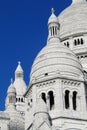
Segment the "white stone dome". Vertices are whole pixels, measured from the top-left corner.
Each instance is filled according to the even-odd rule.
[[[59,18],[60,28],[60,37],[63,38],[67,38],[67,37],[75,35],[76,37],[76,35],[80,35],[86,33],[87,33],[87,1],[85,0],[73,0],[72,4],[61,13],[60,14],[58,18]]]
[[[31,71],[31,76],[30,81],[31,83],[40,81],[46,79],[48,79],[54,77],[54,78],[59,75],[69,77],[75,77],[73,78],[77,77],[78,78],[83,75],[82,68],[82,67],[79,61],[76,56],[70,49],[58,42],[53,42],[53,43],[46,45],[40,52],[37,56],[33,64]]]
[[[21,65],[20,61],[19,60],[18,65],[15,72],[15,76],[14,87],[15,87],[17,96],[23,96],[27,89],[26,82],[25,84],[24,77],[24,73],[22,68]]]
[[[12,82],[11,82],[10,86],[8,88],[7,93],[16,93],[16,90]]]
[[[52,13],[48,20],[48,24],[53,23],[58,23],[58,20],[55,14],[54,13],[54,9],[52,7]]]

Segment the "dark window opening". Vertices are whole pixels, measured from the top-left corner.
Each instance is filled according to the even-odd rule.
[[[17,103],[17,99],[16,97],[16,101]]]
[[[23,102],[23,98],[21,98],[21,102]]]
[[[48,73],[45,73],[45,76],[48,76]]]
[[[75,39],[74,41],[74,45],[76,46],[77,45],[77,41]]]
[[[48,93],[49,97],[50,109],[51,111],[54,107],[54,96],[52,91],[51,91]]]
[[[67,42],[67,47],[69,47],[69,42]]]
[[[74,91],[73,94],[73,98],[72,96],[73,100],[73,109],[76,110],[77,105],[76,100],[77,96],[77,92]]]
[[[87,57],[87,55],[84,56]]]
[[[19,101],[20,103],[20,99],[19,97]]]
[[[46,102],[46,94],[45,93],[41,93],[43,94],[41,95],[43,100],[44,100],[45,104]]]
[[[66,46],[66,43],[63,44]]]
[[[80,57],[83,58],[83,56]]]
[[[80,40],[78,38],[78,45],[80,45]]]
[[[68,109],[69,107],[69,91],[67,89],[65,92],[65,108]]]
[[[54,26],[53,28],[53,37],[55,35]]]
[[[83,44],[83,39],[81,37],[81,44]]]

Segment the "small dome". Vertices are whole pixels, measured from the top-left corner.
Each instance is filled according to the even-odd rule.
[[[21,62],[19,60],[18,65],[15,72],[15,78],[23,78],[23,70],[21,66]]]
[[[37,101],[35,109],[35,113],[33,114],[42,113],[48,113],[47,105],[46,104],[42,99],[43,98],[39,98],[38,100],[37,98]]]
[[[14,87],[15,87],[17,96],[20,96],[18,95],[23,96],[27,89],[26,82],[25,84],[24,77],[23,70],[21,66],[21,62],[18,62],[18,65],[15,72],[15,76]]]
[[[8,93],[16,93],[16,90],[13,84],[13,81],[11,79],[11,83],[9,87],[8,88],[7,94]]]
[[[87,33],[87,1],[85,0],[73,0],[72,4],[61,13],[60,14],[58,18],[59,19],[60,27],[60,36],[61,38],[65,38],[71,36],[81,34],[79,35],[86,33]]]
[[[58,20],[55,14],[54,13],[54,9],[52,7],[52,13],[48,21],[48,24],[53,23],[58,23]]]
[[[76,56],[69,48],[65,46],[60,43],[56,42],[49,44],[43,48],[37,56],[34,62],[31,70],[31,74],[30,79],[31,83],[40,81],[46,79],[47,79],[61,75],[60,76],[72,77],[76,78],[74,77],[80,78],[81,75],[83,75],[82,67],[79,61]]]

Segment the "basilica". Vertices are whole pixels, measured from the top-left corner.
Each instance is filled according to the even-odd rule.
[[[14,82],[12,79],[9,87],[8,87],[6,100],[5,101],[5,110],[2,112],[0,112],[0,130],[87,130],[87,0],[72,0],[71,5],[68,7],[57,16],[56,16],[53,7],[51,15],[48,20],[48,36],[46,44],[38,54],[35,59],[31,68],[30,79],[29,87],[27,86],[24,80],[24,72],[20,62],[18,62],[18,65],[15,71],[15,77]]]

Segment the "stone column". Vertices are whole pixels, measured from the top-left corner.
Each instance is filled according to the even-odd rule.
[[[70,49],[73,50],[73,37],[69,37],[69,41]]]
[[[80,111],[80,97],[81,96],[77,95],[76,102],[76,110],[79,111]]]
[[[70,92],[69,97],[69,105],[70,105],[69,109],[72,110],[73,110],[73,105],[72,94]]]
[[[46,99],[47,105],[48,110],[50,110],[50,106],[49,95],[46,95]]]

